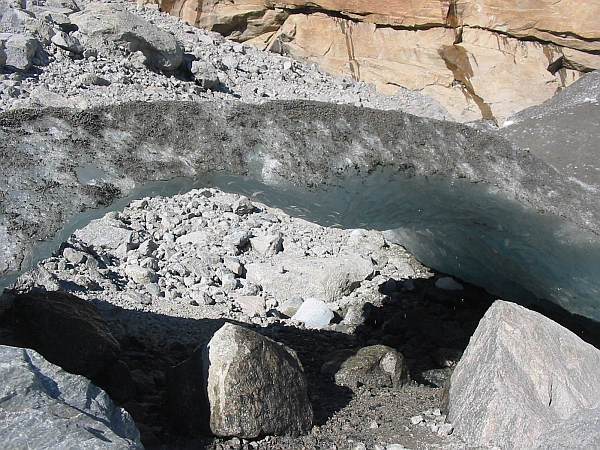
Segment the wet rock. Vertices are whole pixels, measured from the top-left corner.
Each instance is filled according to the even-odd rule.
[[[306,433],[312,426],[313,415],[311,406],[307,396],[307,386],[302,367],[297,357],[285,347],[248,329],[226,323],[213,337],[207,346],[205,358],[209,365],[207,386],[210,409],[210,426],[213,433],[218,436],[236,436],[242,438],[254,438],[265,435],[296,435]]]
[[[112,450],[122,449],[143,450],[140,440],[139,432],[129,414],[124,410],[115,406],[106,393],[82,376],[67,373],[59,367],[50,363],[34,350],[0,346],[0,395],[3,413],[0,422],[0,440],[4,448],[88,448]]]
[[[452,376],[449,392],[449,419],[455,427],[455,432],[472,445],[494,445],[503,448],[531,448],[539,439],[555,439],[549,435],[554,427],[563,428],[575,417],[587,415],[600,401],[600,393],[597,388],[600,381],[600,351],[583,341],[577,336],[544,316],[514,304],[498,300],[485,314]],[[578,448],[585,433],[583,429],[579,432],[559,438],[568,440],[567,448]]]
[[[334,314],[324,301],[313,298],[307,298],[298,309],[296,313],[292,316],[292,320],[296,320],[303,323],[308,328],[320,329],[328,325],[333,318]]]
[[[403,356],[393,348],[382,345],[362,347],[358,352],[348,351],[343,351],[330,356],[330,360],[322,367],[322,372],[331,376],[335,379],[336,384],[356,389],[362,386],[366,386],[371,388],[386,387],[401,388],[408,380],[408,371],[405,365]]]
[[[101,315],[98,309],[91,304],[71,294],[63,292],[47,292],[43,291],[16,295],[12,305],[13,328],[24,346],[34,349],[51,362],[70,372],[92,379],[101,374],[102,371],[116,362],[120,349],[118,342],[114,339],[106,322]]]

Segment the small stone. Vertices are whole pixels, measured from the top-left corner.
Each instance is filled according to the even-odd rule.
[[[191,71],[194,76],[195,81],[202,89],[206,90],[213,89],[218,86],[220,82],[217,71],[213,65],[208,62],[204,61],[193,61],[192,64]]]
[[[66,247],[63,251],[63,255],[70,263],[75,265],[83,263],[86,259],[86,254],[80,251],[78,251],[70,247]]]
[[[238,258],[227,256],[223,258],[223,264],[224,262],[226,268],[230,270],[237,276],[242,276],[244,270],[243,266]]]
[[[152,240],[150,239],[141,243],[138,249],[138,253],[142,256],[152,256],[154,252],[158,247],[156,243]]]
[[[410,420],[413,425],[416,425],[422,423],[424,420],[422,416],[420,415],[416,416],[412,416]]]
[[[369,427],[371,429],[378,429],[379,427],[378,423],[375,421],[371,422],[371,423]]]
[[[230,235],[228,237],[229,242],[234,246],[240,248],[244,247],[249,241],[252,235],[251,230],[242,229],[234,232]]]
[[[144,285],[157,282],[157,275],[153,270],[136,265],[129,265],[125,267],[125,274],[138,284]]]
[[[283,240],[281,236],[272,234],[274,235],[268,235],[258,236],[251,239],[250,240],[253,249],[265,256],[273,256],[283,250]]]
[[[300,298],[296,297],[296,298],[289,299],[284,302],[278,308],[279,312],[288,317],[293,317],[302,305],[304,301]]]
[[[232,208],[233,212],[238,215],[244,215],[252,213],[254,211],[255,207],[247,197],[243,196],[237,200],[233,203]]]
[[[149,283],[144,286],[147,292],[153,297],[157,297],[164,296],[164,295],[161,291],[160,286],[156,283]]]
[[[235,298],[236,303],[240,306],[245,313],[251,316],[257,316],[264,315],[266,308],[265,303],[265,299],[261,297],[257,296],[239,296]]]
[[[75,87],[90,86],[110,86],[111,82],[95,74],[91,73],[87,73],[80,76],[75,82]]]
[[[452,434],[454,429],[452,424],[448,423],[444,424],[442,424],[438,429],[437,431],[438,435],[443,436],[447,436],[451,434]]]

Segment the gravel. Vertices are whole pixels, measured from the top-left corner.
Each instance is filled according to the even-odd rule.
[[[132,415],[141,432],[145,448],[190,449],[203,445],[206,449],[299,449],[304,448],[347,449],[469,449],[453,433],[440,409],[442,388],[453,369],[453,364],[436,364],[434,354],[448,346],[460,354],[483,313],[494,298],[481,289],[463,282],[463,291],[436,288],[436,281],[446,277],[422,266],[401,246],[387,242],[382,232],[362,229],[348,230],[322,227],[242,196],[213,188],[196,190],[172,197],[157,197],[134,200],[121,211],[113,211],[74,233],[52,257],[40,262],[35,270],[25,274],[4,295],[5,302],[16,293],[40,288],[65,290],[98,305],[123,351],[122,358],[131,370],[139,397],[123,405]],[[165,374],[199,345],[207,341],[225,320],[243,324],[292,348],[300,358],[307,376],[316,425],[309,435],[298,437],[267,437],[256,441],[179,436],[171,427],[162,407]],[[330,323],[314,329],[289,316],[308,296],[289,296],[285,285],[268,284],[269,289],[247,282],[245,270],[255,264],[272,264],[274,277],[283,276],[299,257],[308,266],[347,257],[349,262],[363,257],[373,268],[343,296],[326,304],[336,315]],[[322,369],[337,351],[353,351],[375,343],[393,346],[405,356],[412,381],[400,389],[382,386],[357,386],[351,390],[337,384]],[[282,244],[278,251],[265,252],[251,244],[257,237],[278,235]],[[247,240],[229,239],[241,230]]]
[[[117,2],[126,10],[137,14],[147,21],[175,36],[184,53],[189,70],[171,73],[149,69],[137,61],[138,55],[109,45],[100,49],[87,49],[80,56],[51,43],[45,46],[46,60],[26,73],[0,72],[0,110],[39,106],[65,106],[79,109],[135,101],[181,100],[186,101],[221,100],[261,103],[274,99],[303,99],[384,109],[396,109],[422,116],[451,120],[450,116],[437,101],[419,92],[401,88],[395,96],[379,95],[373,85],[327,74],[315,65],[304,64],[276,54],[263,51],[251,46],[229,41],[218,34],[195,28],[153,8],[148,8],[129,2]],[[53,40],[66,36],[55,22],[57,34]],[[197,77],[198,72],[210,73],[208,77]],[[216,77],[221,82],[217,85],[213,82]]]

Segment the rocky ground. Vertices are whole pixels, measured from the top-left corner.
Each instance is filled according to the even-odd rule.
[[[484,312],[495,298],[479,288],[425,268],[400,246],[388,242],[380,231],[325,228],[238,195],[205,188],[170,198],[157,197],[135,200],[122,211],[110,213],[78,231],[50,258],[39,263],[38,269],[23,275],[9,292],[20,292],[38,288],[67,291],[93,302],[102,311],[123,350],[123,359],[131,370],[138,395],[123,405],[133,416],[147,448],[263,448],[386,449],[469,448],[451,435],[440,408],[442,388]],[[164,401],[168,369],[187,358],[198,345],[205,343],[225,321],[244,324],[296,350],[307,375],[316,424],[311,435],[296,438],[268,437],[258,441],[182,438],[172,429]],[[386,385],[338,386],[327,368],[342,350],[353,353],[366,345],[384,344],[399,350],[406,359],[412,381],[401,389]],[[325,298],[327,313],[313,309],[306,320],[293,317],[303,300],[312,297]],[[333,316],[329,324],[318,329],[310,328],[311,321],[326,314]]]
[[[15,293],[34,288],[61,289],[86,299],[100,308],[123,351],[122,358],[132,372],[137,394],[122,405],[134,417],[146,448],[269,449],[469,449],[453,435],[442,411],[441,390],[484,312],[495,299],[484,290],[422,266],[400,246],[387,241],[382,232],[325,228],[240,196],[208,188],[169,198],[156,197],[137,200],[121,211],[112,212],[75,233],[51,256],[4,293],[5,303]],[[159,100],[267,102],[271,99],[307,99],[384,109],[400,109],[423,117],[450,118],[438,102],[417,92],[402,89],[392,97],[378,95],[373,86],[327,75],[321,69],[226,40],[217,34],[199,30],[157,11],[126,2],[120,6],[175,36],[190,67],[209,61],[212,67],[205,75],[188,71],[167,72],[141,64],[137,53],[109,46],[76,53],[49,41],[25,74],[6,70],[0,74],[0,108],[4,110],[26,107],[67,106],[79,109],[138,100],[150,102]],[[226,321],[241,323],[296,350],[307,376],[316,425],[310,435],[298,437],[269,437],[256,441],[178,436],[171,425],[164,402],[167,372],[208,339]],[[398,350],[406,359],[412,382],[400,389],[384,385],[347,387],[336,385],[326,365],[342,351],[352,352],[371,344],[385,344]],[[324,300],[333,319],[318,330],[293,317],[303,300],[314,297]],[[69,29],[68,23],[52,22],[56,30]],[[2,330],[2,342],[10,343],[10,332]]]
[[[206,89],[197,83],[190,71],[171,71],[149,68],[140,61],[140,52],[130,52],[117,46],[108,45],[98,49],[82,49],[82,53],[75,53],[65,47],[49,42],[32,62],[37,64],[27,73],[5,71],[0,76],[0,106],[2,110],[25,107],[46,106],[62,106],[82,108],[134,101],[183,100],[189,101],[224,100],[258,103],[274,99],[304,99],[355,105],[380,109],[399,109],[418,115],[451,120],[450,116],[437,101],[417,91],[402,89],[394,96],[379,95],[373,85],[329,75],[315,65],[303,64],[277,54],[261,51],[253,46],[230,42],[217,33],[198,29],[157,10],[126,2],[118,2],[123,10],[133,13],[175,37],[184,54],[184,60],[190,68],[194,62],[210,62],[210,80],[218,76],[219,84]],[[68,27],[51,20],[50,24],[57,34]],[[80,1],[70,7],[75,10],[84,8],[88,1]],[[48,15],[38,13],[38,18]]]

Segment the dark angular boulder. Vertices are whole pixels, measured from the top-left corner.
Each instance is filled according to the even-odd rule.
[[[12,326],[22,345],[34,349],[52,363],[60,366],[66,371],[93,379],[117,361],[120,350],[120,346],[111,333],[107,323],[96,307],[84,300],[71,294],[58,291],[41,291],[21,294],[14,298],[12,306]]]

